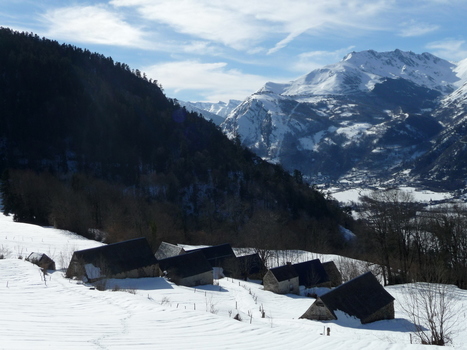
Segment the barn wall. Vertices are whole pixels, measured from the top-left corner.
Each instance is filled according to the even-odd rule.
[[[66,273],[66,277],[69,278],[75,277],[80,278],[82,278],[85,274],[84,266],[84,262],[80,264],[79,259],[77,259],[73,254],[73,256],[67,269]]]
[[[271,291],[278,294],[299,294],[299,278],[297,277],[293,278],[289,280],[278,282],[274,275],[271,271],[268,271],[263,278],[264,290]]]
[[[382,320],[390,319],[394,319],[395,315],[394,306],[394,301],[393,301],[387,305],[371,315],[361,320],[362,325],[363,324],[377,321]]]
[[[310,307],[300,318],[304,318],[312,320],[332,320],[336,319],[335,317],[330,310],[326,307],[322,301],[318,298]]]
[[[299,279],[300,278],[296,277],[289,280],[279,282],[279,289],[278,293],[281,294],[299,294]]]
[[[342,276],[334,262],[330,261],[332,262],[323,263],[323,266],[330,279],[331,283],[331,287],[336,287],[342,284]]]
[[[177,284],[189,287],[201,285],[213,284],[213,275],[212,271],[207,271],[207,272],[193,276],[188,277],[179,279]]]
[[[278,293],[279,287],[279,283],[271,271],[269,271],[264,275],[263,280],[263,282],[264,290],[273,292]]]
[[[66,273],[66,277],[70,278],[74,277],[81,278],[85,277],[91,282],[104,278],[113,278],[118,279],[131,278],[154,277],[160,276],[159,271],[158,264],[156,264],[115,274],[109,274],[107,269],[105,263],[99,264],[104,266],[95,266],[101,270],[100,276],[89,276],[87,275],[85,266],[86,264],[83,260],[73,256],[70,263]]]
[[[107,276],[107,278],[123,279],[126,278],[135,278],[154,277],[158,277],[159,275],[159,271],[158,264],[154,264],[156,265],[152,265],[128,271],[123,272],[113,275]]]

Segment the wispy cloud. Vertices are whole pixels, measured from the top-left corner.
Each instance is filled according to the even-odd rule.
[[[161,82],[164,88],[172,90],[177,94],[184,90],[196,90],[202,94],[201,100],[210,101],[216,101],[232,99],[243,99],[253,93],[252,88],[258,89],[267,81],[265,77],[249,74],[245,74],[238,70],[233,69],[229,69],[227,63],[223,62],[209,63],[202,63],[198,61],[180,61],[176,62],[167,62],[142,68],[148,75],[148,76]]]
[[[419,23],[414,20],[411,20],[411,21],[403,23],[399,35],[403,37],[410,37],[421,36],[435,31],[439,29],[439,25],[430,24],[424,23]]]
[[[100,5],[96,6],[74,6],[47,10],[41,18],[47,29],[46,35],[50,37],[80,42],[98,44],[143,48],[147,49],[152,47],[151,42],[145,38],[145,34],[143,30],[126,22],[121,14],[113,11],[105,6]]]
[[[249,51],[264,40],[273,40],[268,53],[273,53],[285,47],[298,36],[304,33],[312,34],[318,30],[333,28],[338,31],[347,28],[367,28],[377,29],[379,25],[378,16],[384,13],[392,2],[391,0],[377,0],[370,3],[366,0],[316,0],[312,1],[304,0],[297,0],[292,4],[286,0],[270,0],[266,7],[264,2],[252,0],[238,0],[234,1],[214,0],[188,0],[180,1],[148,0],[111,0],[110,4],[116,7],[134,7],[140,15],[146,19],[166,25],[176,32],[228,46],[235,49]]]
[[[187,35],[193,38],[207,40],[218,43],[241,50],[248,48],[251,44],[260,41],[264,33],[261,27],[261,23],[256,17],[254,13],[248,13],[244,11],[238,11],[237,2],[190,0],[179,1],[135,0],[113,0],[109,3],[116,7],[135,7],[141,16],[147,20],[154,21],[168,26],[173,30],[179,33]]]
[[[431,50],[432,53],[440,57],[459,61],[467,58],[467,46],[465,40],[461,40],[449,38],[448,39],[441,41],[432,42],[426,45],[427,49]]]

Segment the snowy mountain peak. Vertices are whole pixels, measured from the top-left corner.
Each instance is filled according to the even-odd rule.
[[[198,113],[208,120],[212,120],[217,125],[221,124],[224,120],[242,101],[236,100],[229,100],[228,103],[221,101],[216,103],[206,102],[192,102],[178,101],[181,106],[185,107],[189,111]]]
[[[260,91],[264,90],[291,96],[304,95],[340,95],[371,91],[375,85],[388,78],[393,79],[402,78],[421,86],[447,94],[451,92],[460,85],[462,78],[455,69],[456,65],[433,55],[429,53],[416,54],[410,51],[406,52],[397,49],[389,52],[378,52],[371,50],[349,53],[338,63],[328,65],[309,73],[286,85],[269,83]],[[271,88],[283,85],[282,92]]]

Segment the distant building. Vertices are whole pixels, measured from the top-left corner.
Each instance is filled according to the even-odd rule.
[[[331,287],[336,287],[342,284],[342,275],[333,261],[332,261],[321,263],[326,272],[329,277],[331,283]]]
[[[164,259],[158,261],[161,275],[165,276],[172,282],[178,285],[181,285],[189,287],[200,285],[213,284],[213,269],[202,252],[198,251],[194,251]]]
[[[292,265],[296,271],[299,277],[299,285],[305,286],[306,288],[317,287],[331,287],[331,282],[329,277],[319,259],[312,260],[294,264]]]
[[[155,254],[156,258],[159,260],[175,256],[186,253],[186,252],[182,247],[172,244],[166,242],[162,242],[159,247]]]
[[[105,278],[129,278],[152,277],[159,276],[158,262],[148,242],[144,237],[135,239],[74,252],[70,263],[66,273],[66,277],[77,277],[90,282]]]
[[[288,264],[287,265],[274,268],[268,270],[263,279],[264,290],[271,291],[278,294],[299,294],[299,277],[296,271],[292,265]]]
[[[46,270],[54,270],[56,269],[55,262],[49,257],[45,254],[44,253],[40,253],[32,252],[26,259],[26,261],[28,261]]]
[[[326,293],[319,297],[301,317],[313,320],[335,320],[337,317],[335,312],[339,310],[351,316],[358,318],[363,324],[381,320],[394,318],[394,298],[388,293],[371,272],[368,272],[358,277],[353,279]]]

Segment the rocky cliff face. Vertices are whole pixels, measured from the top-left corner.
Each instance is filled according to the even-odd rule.
[[[448,190],[460,190],[465,189],[467,182],[467,82],[461,87],[441,100],[438,108],[434,111],[433,115],[443,126],[440,132],[433,137],[431,147],[416,160],[413,172],[414,178],[421,182],[429,182]]]

